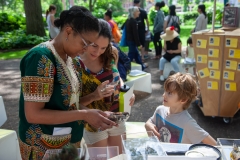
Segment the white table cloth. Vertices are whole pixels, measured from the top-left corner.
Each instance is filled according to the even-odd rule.
[[[7,118],[6,111],[5,110],[5,106],[4,105],[2,96],[0,96],[0,127],[6,122]]]
[[[11,130],[0,129],[0,159],[3,160],[21,160],[21,158],[19,146],[18,139],[17,135],[15,131]]]
[[[151,75],[150,73],[146,73],[146,74],[134,77],[133,76],[129,76],[128,74],[127,78],[127,82],[126,80],[125,84],[131,87],[134,83],[134,90],[150,93],[152,93],[152,89],[151,85],[152,85],[151,79]]]

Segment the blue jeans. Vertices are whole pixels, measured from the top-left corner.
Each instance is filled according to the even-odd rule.
[[[145,68],[145,67],[142,62],[141,57],[138,51],[137,45],[133,42],[131,41],[127,41],[127,43],[129,50],[128,56],[132,62],[134,58],[136,62],[136,63],[140,64],[142,66],[142,70],[146,69]]]
[[[171,64],[173,67],[175,72],[179,72],[179,64],[178,66],[179,61],[181,58],[181,56],[176,56],[172,59],[171,60],[170,62]],[[164,57],[160,57],[162,58],[159,60],[159,70],[163,70],[166,62],[168,62],[170,61],[167,61]]]

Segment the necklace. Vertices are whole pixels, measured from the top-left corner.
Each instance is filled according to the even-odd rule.
[[[66,64],[63,60],[59,55],[52,44],[48,42],[48,44],[47,44],[52,51],[54,55],[59,62],[63,67],[63,70],[69,81],[71,86],[71,90],[72,90],[70,102],[69,106],[73,105],[75,102],[76,104],[77,109],[79,109],[79,96],[80,92],[79,88],[79,84],[75,69],[74,70],[72,59],[71,57],[67,57]]]

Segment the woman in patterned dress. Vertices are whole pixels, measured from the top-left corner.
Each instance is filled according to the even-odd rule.
[[[103,111],[119,112],[119,96],[120,86],[124,85],[120,77],[117,67],[118,57],[118,50],[112,47],[111,43],[111,30],[110,26],[106,21],[99,19],[100,28],[99,36],[92,46],[90,46],[84,54],[80,56],[79,60],[82,66],[82,81],[83,85],[81,102],[80,103],[85,106],[92,109],[99,109]],[[121,139],[121,134],[124,134],[126,131],[125,123],[123,122],[116,127],[109,129],[103,131],[100,127],[98,130],[90,124],[86,123],[83,137],[88,147],[96,147],[115,146],[119,146],[120,153],[122,152]],[[133,105],[135,98],[134,94],[129,102],[131,107]]]
[[[60,29],[60,33],[52,41],[48,41],[40,44],[31,49],[24,57],[21,61],[20,65],[21,75],[21,88],[19,108],[19,115],[20,119],[19,126],[19,140],[22,159],[25,160],[31,159],[38,160],[42,159],[47,149],[58,149],[69,143],[73,143],[76,147],[80,147],[80,143],[83,135],[83,120],[92,126],[104,130],[112,127],[115,123],[106,118],[107,114],[100,110],[94,110],[90,109],[84,110],[80,107],[79,100],[82,88],[81,79],[81,74],[76,70],[80,65],[76,60],[72,59],[85,51],[92,43],[98,37],[99,27],[98,21],[85,7],[74,6],[62,12],[59,19],[55,20],[55,25]],[[62,130],[62,133],[56,132]]]

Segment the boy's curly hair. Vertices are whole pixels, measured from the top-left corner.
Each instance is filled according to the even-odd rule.
[[[197,86],[196,82],[190,74],[186,73],[187,74],[179,73],[179,72],[177,73],[172,75],[168,77],[168,78],[165,82],[164,86],[164,90],[167,92],[170,92],[177,93],[179,100],[183,100],[186,101],[186,102],[183,107],[184,111],[185,110],[189,107],[191,102],[194,100],[195,100],[197,92]]]

